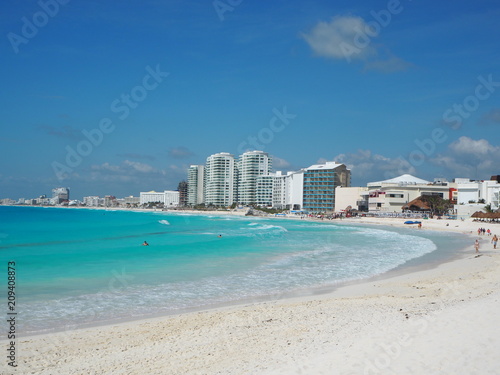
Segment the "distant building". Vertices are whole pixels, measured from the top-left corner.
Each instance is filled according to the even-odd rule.
[[[49,198],[44,194],[35,199],[35,204],[38,205],[47,205],[51,204],[51,199]]]
[[[146,192],[140,192],[140,204],[158,203],[163,204],[164,208],[173,207],[177,207],[179,204],[179,191],[170,191],[166,190],[163,192],[158,192],[154,191]]]
[[[187,203],[188,185],[186,181],[182,181],[178,184],[179,200],[179,205],[180,207],[184,207],[188,204]]]
[[[83,198],[83,204],[88,207],[98,207],[100,202],[99,203],[100,199],[99,196],[88,196]]]
[[[118,203],[115,196],[110,195],[106,195],[103,199],[103,203],[104,207],[114,207],[118,206]]]
[[[70,193],[69,188],[65,187],[57,187],[59,188],[54,188],[52,191],[52,198],[50,202],[52,204],[60,204],[64,202],[68,202],[69,200]]]
[[[257,201],[257,180],[259,176],[268,176],[272,171],[272,157],[270,157],[268,153],[261,151],[248,151],[239,156],[237,167],[238,175],[238,203],[247,205],[256,204],[260,205]],[[266,198],[263,200],[267,203],[271,202]],[[269,178],[265,181],[271,181]]]
[[[140,197],[129,196],[124,198],[124,204],[127,205],[139,205],[140,203]]]
[[[318,212],[326,213],[335,211],[335,188],[338,186],[350,187],[350,170],[343,164],[338,164],[334,162],[327,162],[323,164],[312,165],[304,170],[303,195],[303,209],[310,212]]]
[[[187,201],[188,205],[193,206],[198,205],[204,203],[204,173],[205,167],[202,165],[191,165],[188,170],[188,182]]]
[[[206,205],[223,206],[229,206],[234,202],[236,202],[237,194],[237,176],[235,160],[233,155],[224,152],[212,155],[207,158],[205,170],[204,199]]]

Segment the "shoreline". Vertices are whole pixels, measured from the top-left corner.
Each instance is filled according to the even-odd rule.
[[[395,276],[437,267],[441,264],[462,258],[468,252],[464,249],[454,254],[441,255],[436,259],[425,260],[416,264],[409,264],[421,258],[432,256],[435,251],[413,259],[386,271],[368,277],[340,280],[330,284],[296,288],[297,289],[277,293],[244,298],[223,302],[216,302],[164,312],[159,312],[137,316],[133,316],[90,322],[84,324],[74,325],[70,328],[58,327],[37,331],[19,332],[27,337],[58,333],[73,330],[86,329],[133,322],[139,322],[150,319],[165,318],[186,314],[243,306],[249,304],[275,302],[273,301],[332,294],[338,289],[346,286],[387,279]],[[406,230],[408,227],[402,224],[402,219],[391,219],[395,222],[389,223],[368,220],[351,219],[335,220],[323,220],[315,218],[285,217],[257,217],[249,216],[248,218],[303,221],[328,225],[350,225],[386,229],[402,228]],[[166,215],[181,215],[187,212],[169,211],[159,211],[147,209],[122,209],[115,211],[162,213]],[[213,216],[221,216],[234,215],[234,213],[213,211],[202,212],[193,210],[186,213],[190,215]],[[110,210],[104,207],[74,207],[78,209]],[[63,209],[68,207],[49,207]],[[420,232],[415,226],[416,234]]]
[[[18,341],[23,353],[19,368],[29,368],[41,374],[61,373],[74,374],[92,370],[96,373],[111,373],[125,367],[130,374],[155,373],[181,374],[216,373],[224,374],[245,373],[281,374],[306,373],[344,374],[387,373],[387,369],[403,375],[410,368],[416,373],[426,373],[439,367],[445,373],[457,373],[479,369],[481,373],[494,373],[500,361],[494,352],[500,341],[498,319],[500,272],[500,254],[489,250],[479,257],[467,253],[463,258],[440,264],[435,268],[344,286],[330,293],[240,305],[151,319],[22,338]],[[443,344],[458,346],[443,357],[438,356]],[[395,354],[384,368],[388,346]],[[457,336],[457,342],[449,341],[446,335]],[[424,358],[425,364],[414,361]],[[471,343],[478,342],[477,350]],[[472,331],[463,327],[476,327]]]
[[[500,264],[500,250],[483,249],[477,258],[472,249],[473,238],[492,238],[474,235],[474,229],[486,223],[461,222],[446,227],[447,220],[424,221],[424,230],[436,230],[467,234],[471,243],[451,259],[437,264],[425,264],[414,267],[397,268],[371,278],[347,282],[324,291],[314,290],[308,295],[290,296],[262,301],[253,301],[137,320],[20,337],[18,341],[20,374],[29,369],[39,374],[119,373],[123,367],[131,374],[154,373],[182,374],[217,373],[223,374],[244,373],[284,374],[303,373],[353,374],[374,373],[409,373],[409,366],[414,373],[428,373],[438,365],[448,370],[440,373],[457,373],[466,369],[493,373],[500,363],[493,352],[495,344],[484,347],[484,339],[500,345],[500,324],[490,327],[491,317],[499,308]],[[444,365],[434,352],[439,352],[439,346],[427,344],[429,334],[442,345],[448,342],[444,334],[436,336],[433,331],[422,327],[432,325],[439,331],[444,325],[447,334],[452,336],[471,320],[488,322],[466,335],[456,349],[451,350]],[[384,227],[405,227],[401,219],[363,219],[324,220],[324,223],[352,225],[376,225]],[[465,352],[473,358],[466,363],[452,359]],[[426,359],[426,365],[415,363],[414,349]],[[478,351],[473,348],[467,340],[478,341]],[[384,347],[400,353],[392,358]],[[205,216],[222,212],[203,212]],[[462,362],[462,366],[455,369],[454,364]],[[446,317],[452,317],[453,326]],[[404,341],[401,335],[410,335]],[[392,332],[387,337],[383,331]],[[390,363],[384,367],[387,357]]]

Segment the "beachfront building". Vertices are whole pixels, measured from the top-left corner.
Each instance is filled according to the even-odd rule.
[[[335,207],[337,212],[349,210],[368,211],[368,187],[351,187],[337,186],[335,190]]]
[[[228,153],[223,152],[209,156],[206,161],[204,181],[204,200],[206,205],[223,206],[229,206],[236,201],[237,195],[237,174],[234,156]]]
[[[288,182],[287,175],[283,175],[281,171],[278,171],[273,174],[272,193],[272,207],[278,209],[285,209],[287,206],[286,201],[287,203]]]
[[[87,196],[83,198],[83,204],[88,207],[98,207],[100,199],[99,196]]]
[[[401,212],[404,205],[414,200],[423,195],[428,195],[437,196],[444,199],[452,199],[454,184],[450,183],[443,179],[436,179],[433,183],[408,174],[405,174],[394,178],[382,181],[372,182],[367,184],[368,190],[368,204],[370,212]]]
[[[274,173],[273,175],[268,175],[258,176],[256,180],[256,193],[255,204],[259,206],[267,207],[271,207],[273,204],[273,184],[275,177]]]
[[[183,180],[184,181],[179,182],[178,186],[179,198],[179,206],[181,207],[185,207],[187,204],[187,194],[188,186],[187,182]]]
[[[459,217],[468,217],[477,211],[484,211],[484,207],[488,204],[493,211],[500,209],[500,184],[495,175],[489,180],[476,181],[465,178],[457,178],[454,180],[456,189],[453,193],[456,198],[454,209],[455,209],[455,214]]]
[[[188,180],[187,201],[188,205],[193,206],[198,205],[204,203],[204,173],[205,167],[202,165],[191,165],[188,170]]]
[[[303,191],[303,209],[310,212],[317,213],[330,213],[335,211],[335,188],[338,186],[350,186],[350,171],[344,164],[340,164],[333,162],[327,162],[323,164],[312,165],[304,170]]]
[[[69,188],[67,187],[60,187],[52,189],[52,197],[50,201],[51,204],[60,204],[64,202],[68,202],[69,200]]]
[[[13,200],[9,198],[2,198],[4,199],[0,199],[0,205],[12,205],[16,204],[16,201]]]
[[[471,180],[467,178],[455,178],[454,181],[456,189],[453,194],[456,201],[456,204],[461,205],[472,203],[478,203],[481,198],[481,181],[477,181]]]
[[[286,178],[286,206],[289,210],[294,211],[299,211],[303,209],[304,185],[304,168],[298,171],[288,172]]]
[[[103,206],[106,207],[117,207],[119,204],[115,196],[109,195],[105,195],[103,199]]]
[[[272,159],[267,152],[253,150],[255,151],[248,151],[239,156],[237,165],[238,175],[238,203],[247,205],[256,204],[260,205],[257,201],[257,180],[259,176],[268,176],[272,171]],[[269,202],[270,201],[262,196],[263,201]],[[269,182],[270,178],[265,180]]]
[[[152,203],[158,203],[163,204],[164,208],[173,207],[177,207],[179,204],[179,192],[177,191],[166,190],[162,192],[151,191],[149,192],[140,192],[140,205]]]
[[[140,204],[140,197],[129,196],[124,198],[124,202],[122,202],[126,205],[132,206],[136,206]]]
[[[500,183],[496,180],[491,180],[487,181],[483,181],[482,188],[482,195],[485,199],[485,203],[491,205],[491,209],[495,211],[500,209]]]

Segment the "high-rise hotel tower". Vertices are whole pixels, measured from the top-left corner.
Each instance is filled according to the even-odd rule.
[[[209,156],[206,161],[205,172],[205,195],[204,199],[206,205],[225,206],[229,206],[234,202],[236,202],[237,192],[237,178],[236,163],[233,155],[223,152]]]
[[[272,157],[270,157],[268,153],[261,151],[247,151],[240,156],[238,162],[238,202],[242,204],[257,204],[257,178],[260,176],[268,176],[272,171]]]

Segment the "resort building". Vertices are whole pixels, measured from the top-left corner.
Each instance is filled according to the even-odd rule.
[[[486,205],[490,205],[490,207],[494,212],[500,208],[500,184],[494,176],[489,180],[476,181],[465,178],[457,178],[454,180],[455,184],[455,188],[453,194],[455,198],[455,214],[459,217],[468,217],[476,211],[482,211]]]
[[[293,172],[288,172],[286,179],[286,185],[285,190],[286,196],[286,207],[292,211],[301,210],[303,209],[304,175],[304,169]]]
[[[51,204],[61,204],[61,203],[69,201],[69,188],[65,187],[57,187],[59,188],[54,188],[52,191],[52,198],[50,201]]]
[[[334,162],[327,162],[323,164],[312,165],[304,170],[303,195],[303,209],[310,212],[319,213],[335,212],[335,188],[338,186],[350,187],[350,170],[343,164],[338,164]]]
[[[83,204],[87,206],[88,207],[98,207],[100,199],[99,196],[88,196],[83,198]]]
[[[349,187],[337,186],[335,190],[335,207],[337,212],[351,210],[368,211],[368,187]]]
[[[187,204],[192,206],[197,205],[204,203],[204,173],[205,167],[202,165],[191,165],[188,170],[188,176],[187,199]]]
[[[287,206],[288,182],[288,175],[283,175],[281,171],[277,171],[277,172],[273,174],[272,199],[272,207],[279,209],[285,209]]]
[[[188,185],[186,181],[182,181],[178,184],[179,200],[179,206],[181,207],[185,207],[187,204],[187,197]]]
[[[127,205],[139,205],[140,203],[140,197],[129,196],[124,198],[124,204]]]
[[[258,176],[256,180],[256,195],[255,204],[259,206],[267,207],[271,207],[273,204],[273,186],[275,175],[264,175],[262,176]]]
[[[452,199],[453,190],[450,190],[453,186],[444,179],[437,179],[433,182],[427,181],[408,174],[405,174],[394,178],[382,181],[367,183],[368,190],[369,211],[394,212],[401,212],[403,206],[408,203],[423,195],[429,195],[438,196],[444,199]]]
[[[163,204],[164,208],[173,207],[177,207],[179,204],[179,191],[172,191],[166,190],[163,192],[158,192],[154,191],[146,192],[140,192],[140,204],[158,203]]]
[[[237,174],[234,156],[225,152],[212,155],[207,158],[205,170],[205,179],[204,200],[206,205],[225,206],[229,206],[234,202],[236,202],[237,194]]]
[[[272,171],[272,157],[270,157],[268,153],[261,151],[247,151],[239,157],[237,166],[238,172],[238,202],[245,205],[258,204],[257,199],[257,178],[260,176],[268,176]]]

